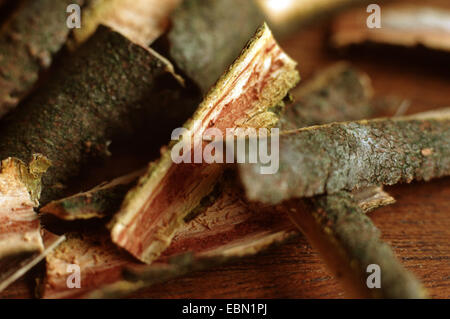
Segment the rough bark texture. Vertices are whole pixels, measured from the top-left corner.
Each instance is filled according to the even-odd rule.
[[[234,177],[223,181],[222,191],[217,200],[196,218],[185,224],[178,230],[171,244],[162,256],[149,265],[143,265],[125,255],[101,233],[73,236],[47,259],[47,277],[43,293],[43,298],[113,298],[122,297],[145,287],[193,272],[252,256],[296,237],[298,233],[285,211],[278,211],[273,206],[250,203],[246,200],[241,189],[234,184]],[[75,260],[81,266],[82,290],[68,289],[66,285],[67,266]],[[368,203],[364,195],[357,204]]]
[[[363,213],[396,201],[379,187],[374,186],[360,189],[352,194],[344,192],[338,195],[332,195],[307,201],[297,200],[290,201],[279,207],[281,211],[286,212],[307,237],[312,246],[318,249],[330,270],[344,285],[348,293],[354,297],[421,298],[425,296],[425,291],[413,275],[406,271],[396,259],[388,245],[381,241],[379,231]],[[291,106],[286,107],[286,111],[280,122],[283,129],[292,129],[321,124],[327,120],[334,121],[367,118],[375,111],[370,105],[372,91],[369,78],[343,63],[333,66],[302,87],[298,94],[300,99]],[[368,289],[365,281],[368,275],[366,269],[369,264],[380,264],[382,281],[381,289]]]
[[[282,130],[298,128],[346,119],[360,119],[370,117],[374,112],[370,102],[373,92],[368,76],[360,72],[346,63],[339,63],[320,72],[315,78],[301,86],[297,92],[299,97],[297,101],[290,105],[286,106],[285,111],[281,117],[279,126]],[[116,212],[126,193],[135,183],[133,176],[137,178],[137,173],[132,176],[124,176],[104,185],[100,185],[86,192],[52,202],[41,208],[39,212],[53,214],[60,218],[68,220],[110,216]],[[367,205],[375,205],[392,203],[393,199],[379,188],[373,187],[366,190],[367,193],[360,192],[367,201]]]
[[[99,24],[108,26],[119,32],[131,40],[146,46],[163,33],[169,27],[169,18],[170,14],[179,4],[181,0],[98,0],[94,1],[90,1],[87,7],[83,9],[82,14],[83,27],[79,29],[75,29],[73,33],[73,40],[70,41],[70,47],[75,47],[86,41],[95,31]]]
[[[78,174],[80,167],[87,159],[107,153],[107,145],[112,138],[118,135],[125,135],[133,131],[140,118],[159,118],[159,123],[164,122],[162,117],[176,112],[175,107],[163,107],[164,103],[170,103],[171,98],[177,96],[179,85],[170,72],[170,65],[148,50],[131,42],[119,34],[101,26],[93,37],[80,48],[78,52],[65,61],[66,67],[52,76],[48,83],[4,120],[0,129],[0,158],[15,157],[27,162],[35,152],[42,154],[51,160],[53,164],[43,179],[43,189],[41,202],[45,203],[61,194],[63,186],[67,179]]]
[[[308,197],[326,193],[331,194],[343,190],[351,190],[369,186],[382,185],[391,185],[401,182],[410,182],[414,180],[427,180],[450,175],[450,108],[438,111],[406,117],[331,124],[292,131],[280,136],[279,151],[280,159],[278,173],[270,175],[260,175],[260,164],[240,164],[239,168],[242,182],[250,199],[275,204],[291,198]]]
[[[412,4],[391,4],[382,7],[382,28],[367,28],[366,23],[367,13],[362,10],[358,10],[347,12],[338,17],[334,22],[331,40],[334,46],[340,47],[367,42],[372,42],[382,44],[405,46],[410,47],[420,45],[439,50],[450,51],[450,27],[447,22],[450,20],[450,9],[428,6],[421,6]]]
[[[49,67],[52,61],[54,54],[58,52],[65,42],[70,30],[66,25],[66,7],[71,3],[82,4],[84,0],[31,0],[22,2],[8,20],[2,26],[0,32],[0,117],[17,105],[21,98],[29,92],[38,79],[39,72]]]
[[[177,66],[200,87],[203,93],[207,93],[210,88],[237,57],[248,40],[265,19],[253,0],[246,1],[236,0],[218,0],[214,1],[204,0],[185,0],[180,7],[176,9],[171,18],[172,26],[167,36],[169,47],[168,53],[173,62]]]
[[[332,195],[326,195],[304,200],[290,200],[282,206],[282,210],[288,210],[292,219],[308,238],[312,245],[319,251],[332,272],[343,282],[347,291],[352,297],[377,298],[426,298],[426,292],[419,282],[410,272],[406,271],[397,259],[389,246],[380,239],[380,231],[374,226],[369,217],[365,215],[353,196],[347,192],[339,192]],[[368,277],[373,271],[367,273],[367,267],[373,264],[380,266],[381,287],[369,289],[366,282]]]
[[[133,264],[117,264],[121,267],[125,267],[123,277],[116,277],[115,282],[105,282],[97,287],[90,285],[90,289],[83,291],[82,297],[100,298],[124,296],[141,288],[176,277],[180,276],[186,273],[207,268],[239,258],[252,255],[262,251],[276,244],[283,243],[297,234],[285,212],[278,212],[271,206],[257,205],[248,202],[245,198],[242,190],[229,179],[225,179],[221,184],[218,197],[195,218],[183,226],[174,237],[173,241],[160,259],[149,266],[139,267]],[[354,114],[368,97],[361,93],[361,101],[349,98],[353,95],[351,90],[344,89],[342,94],[335,94],[342,97],[342,103],[333,103],[337,110],[330,112],[328,108],[320,108],[323,112],[322,116],[314,112],[318,104],[312,103],[295,104],[287,107],[311,109],[304,115],[313,114],[317,120],[325,121],[327,117],[337,114]],[[308,94],[315,96],[320,89],[319,82],[326,89],[330,83],[336,83],[335,78],[345,77],[349,71],[360,79],[360,85],[355,84],[355,88],[361,88],[363,84],[367,84],[366,93],[371,91],[364,74],[357,74],[354,69],[344,64],[340,64],[327,70],[319,75],[318,79],[330,79],[325,81],[312,80],[318,85],[305,84],[313,89],[304,90],[303,101],[309,101]],[[355,199],[365,212],[393,202],[393,198],[377,187],[355,193]],[[54,297],[71,296],[72,291],[61,292],[65,289],[65,282],[61,282],[61,289],[55,285],[46,287],[44,296],[48,298]],[[298,119],[294,119],[296,113],[287,110],[283,117],[289,114],[291,120],[298,124],[302,121],[311,122],[303,116]],[[49,282],[57,282],[56,273],[48,270]],[[166,264],[160,262],[169,256],[179,256],[173,261]],[[57,260],[48,258],[48,264],[53,268]],[[99,263],[97,271],[104,271],[106,264]],[[68,251],[65,259],[71,260],[72,251]],[[91,275],[96,277],[96,271],[90,266]],[[90,212],[92,205],[86,204],[86,212]],[[52,212],[50,206],[42,208]],[[70,210],[64,209],[65,213],[70,214]],[[350,94],[348,98],[344,98],[346,94]],[[343,103],[349,100],[353,103]],[[90,198],[97,198],[96,194]],[[88,282],[87,278],[84,283]]]
[[[246,46],[239,57],[218,81],[205,98],[190,121],[185,124],[186,131],[181,138],[186,144],[190,151],[196,149],[203,150],[206,144],[200,139],[206,130],[214,128],[225,134],[227,128],[250,127],[258,128],[274,126],[278,120],[279,106],[290,89],[296,85],[299,80],[296,63],[283,52],[274,39],[268,27],[264,24]],[[224,165],[217,163],[174,163],[171,155],[174,142],[167,149],[157,164],[151,166],[135,188],[128,193],[121,209],[110,224],[113,241],[143,261],[149,263],[159,256],[169,245],[176,230],[183,225],[185,217],[189,215],[214,188],[223,171]]]

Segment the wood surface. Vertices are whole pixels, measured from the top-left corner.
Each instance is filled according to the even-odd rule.
[[[137,298],[345,298],[345,293],[337,280],[330,275],[317,252],[312,249],[304,237],[300,235],[296,240],[259,255],[239,262],[196,273],[145,289],[130,297]],[[327,44],[329,21],[322,21],[299,31],[280,42],[282,46],[292,58],[299,62],[299,69],[303,83],[322,68],[340,60],[349,61],[370,75],[378,97],[394,97],[412,102],[407,114],[431,109],[450,106],[450,53],[435,52],[420,48],[415,49],[369,46],[351,49],[345,52],[337,52],[329,48]],[[369,215],[383,234],[382,238],[391,245],[401,262],[421,280],[433,298],[450,298],[450,178],[445,178],[426,183],[414,183],[386,188],[397,200],[396,204],[376,210]],[[4,291],[0,297],[19,298],[32,296],[33,277],[29,275]],[[134,160],[139,165],[141,160]]]

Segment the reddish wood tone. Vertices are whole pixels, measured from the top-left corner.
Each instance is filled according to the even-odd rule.
[[[304,237],[300,236],[297,240],[269,251],[259,256],[228,265],[197,273],[162,284],[151,287],[131,297],[140,298],[344,298],[345,294],[340,285],[328,272],[318,254],[310,246]],[[282,47],[298,62],[303,81],[307,81],[313,73],[332,63],[343,59],[348,60],[371,76],[377,96],[394,96],[408,100],[412,103],[407,113],[450,106],[450,54],[432,52],[424,49],[412,49],[369,47],[338,53],[328,48],[326,39],[328,30],[328,20],[307,28],[280,42]],[[414,273],[424,284],[433,298],[450,298],[450,177],[426,183],[415,183],[408,185],[398,185],[387,189],[397,200],[397,204],[371,212],[372,219],[383,233],[383,237],[392,247],[405,266]],[[9,288],[0,297],[31,297],[31,280],[24,279]],[[444,4],[447,0],[436,1]]]

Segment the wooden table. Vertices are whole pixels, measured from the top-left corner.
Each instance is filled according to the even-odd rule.
[[[132,296],[140,298],[344,298],[345,294],[338,281],[330,275],[317,252],[312,249],[304,237],[300,237],[294,241],[251,258],[235,263],[200,272],[151,287]],[[305,28],[281,42],[282,47],[299,63],[299,70],[304,82],[323,67],[343,59],[349,61],[371,76],[377,96],[394,96],[408,100],[412,103],[407,113],[413,113],[434,108],[450,106],[450,54],[431,52],[424,49],[410,49],[367,47],[342,54],[328,48],[327,43],[328,22],[324,21],[316,25]],[[400,185],[386,188],[397,200],[396,204],[376,210],[369,215],[382,232],[384,240],[389,243],[406,268],[413,272],[424,284],[433,298],[450,298],[450,177],[426,183],[415,183],[407,185]],[[4,297],[31,297],[31,278],[25,278],[13,285],[0,295]]]

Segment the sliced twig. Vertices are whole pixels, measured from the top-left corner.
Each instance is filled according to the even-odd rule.
[[[343,283],[346,290],[352,297],[399,298],[423,298],[427,296],[425,290],[413,274],[407,271],[396,258],[389,245],[383,242],[380,237],[380,232],[367,216],[363,212],[363,207],[367,207],[367,201],[358,201],[356,197],[347,192],[339,192],[332,195],[326,195],[305,200],[290,200],[279,206],[281,211],[288,211],[291,218],[307,237],[312,246],[319,250],[328,267],[336,277]],[[369,277],[375,270],[378,271],[379,286],[370,286],[375,283]],[[379,269],[367,268],[372,264]]]
[[[126,268],[123,276],[115,277],[115,282],[96,283],[98,288],[90,284],[81,297],[99,298],[124,296],[141,288],[179,276],[192,271],[208,268],[229,261],[258,253],[276,244],[282,243],[298,234],[292,225],[285,212],[279,213],[271,206],[248,203],[240,188],[228,178],[221,182],[219,193],[211,204],[201,213],[178,230],[170,246],[164,252],[162,257],[149,266],[143,267],[133,262],[127,264],[111,262],[112,259],[106,259],[106,264],[90,267],[81,272],[92,274],[93,277],[115,265]],[[330,103],[337,108],[330,112],[329,108],[321,109],[324,113],[322,115],[312,112],[318,106],[314,102],[322,86],[306,84],[305,87],[315,88],[310,90],[303,90],[302,103],[289,105],[282,119],[289,115],[288,119],[298,123],[302,121],[311,122],[304,116],[314,113],[316,120],[326,121],[328,115],[342,114],[358,114],[358,108],[365,103],[368,97],[364,92],[371,92],[366,76],[345,64],[340,64],[325,71],[326,76],[321,75],[317,77],[329,79],[325,81],[313,80],[313,83],[322,83],[323,88],[333,87],[337,97],[342,95],[342,103]],[[363,210],[367,211],[394,202],[393,198],[378,188],[370,188],[354,196]],[[66,288],[64,280],[60,280],[61,285],[46,286],[44,297],[48,298],[73,296],[74,291]],[[338,77],[349,78],[349,72],[361,82],[355,83],[355,91],[350,90],[345,86],[334,86],[329,84],[340,83]],[[306,112],[298,119],[292,119],[298,113],[288,108],[311,108],[310,112]],[[54,276],[61,276],[56,272],[48,270],[49,282],[59,282]],[[54,263],[59,263],[58,259],[48,259],[48,264],[51,269],[55,269]],[[69,250],[67,260],[72,260],[76,251]],[[356,90],[361,100],[351,99]],[[168,263],[170,256],[179,256]],[[309,102],[309,93],[314,100]],[[86,205],[88,212],[92,205]],[[64,214],[71,213],[66,209]],[[85,278],[84,284],[90,280]],[[97,190],[107,188],[98,187]],[[346,93],[350,96],[345,98]]]
[[[277,211],[273,206],[250,203],[246,201],[241,191],[231,179],[224,180],[223,190],[215,202],[196,218],[185,224],[177,232],[171,244],[162,256],[149,265],[143,265],[125,255],[119,250],[103,234],[81,235],[69,240],[47,259],[47,278],[43,298],[113,298],[122,297],[145,287],[190,273],[254,255],[274,246],[278,245],[296,237],[298,233],[285,211]],[[67,265],[75,262],[81,267],[81,290],[67,288],[66,281],[68,276]],[[367,203],[365,199],[360,203]]]
[[[383,185],[391,185],[402,182],[410,182],[414,180],[427,180],[450,175],[450,108],[437,111],[390,119],[379,119],[340,123],[311,127],[280,134],[279,148],[272,151],[279,151],[279,171],[271,175],[260,175],[261,163],[239,165],[240,176],[248,197],[252,200],[275,204],[291,198],[309,197],[326,193],[331,194],[343,190],[352,190],[370,186]]]
[[[158,118],[158,122],[166,122],[165,113],[182,113],[182,103],[176,103],[177,111],[172,104],[170,96],[179,96],[180,86],[171,72],[171,65],[157,54],[150,50],[130,41],[118,33],[102,26],[92,38],[64,62],[65,67],[54,74],[46,84],[3,122],[0,129],[0,160],[12,156],[27,162],[34,153],[41,153],[54,163],[43,178],[43,188],[41,202],[45,203],[62,193],[63,184],[71,177],[77,175],[82,164],[92,157],[107,155],[107,146],[113,137],[131,133],[137,125],[139,118]]]
[[[292,60],[280,49],[267,26],[263,25],[245,48],[242,54],[220,79],[201,104],[191,120],[185,126],[186,130],[182,136],[183,141],[193,140],[192,144],[187,145],[190,150],[202,149],[206,143],[199,139],[208,128],[214,128],[226,133],[226,128],[249,127],[269,127],[275,125],[278,119],[275,111],[289,91],[300,80],[296,69],[296,63]],[[148,263],[154,260],[168,247],[175,232],[183,223],[184,218],[190,214],[213,189],[221,175],[224,166],[220,164],[192,163],[174,163],[171,157],[172,148],[176,143],[172,143],[159,160],[141,179],[137,187],[128,193],[121,209],[110,224],[113,241],[141,260]]]
[[[327,17],[353,5],[362,5],[371,1],[365,0],[316,0],[312,1],[296,0],[286,0],[282,1],[274,0],[254,0],[260,5],[270,24],[278,34],[285,34],[293,30],[299,26],[302,26],[312,22],[316,22],[318,18]]]

